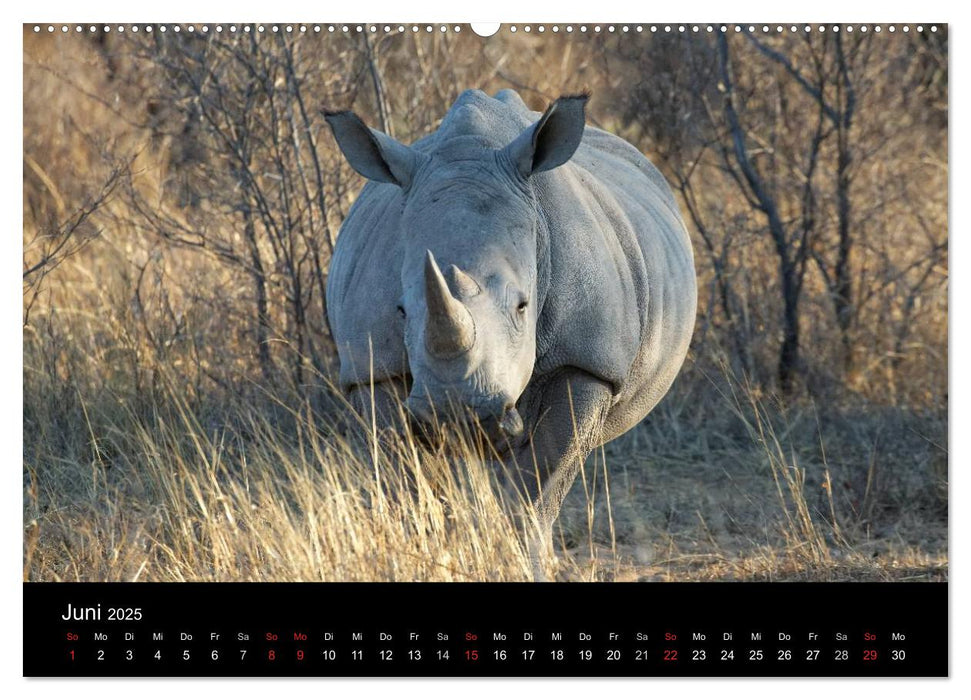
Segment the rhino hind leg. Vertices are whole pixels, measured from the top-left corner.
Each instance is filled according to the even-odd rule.
[[[519,490],[532,505],[524,521],[524,533],[535,580],[547,580],[546,572],[553,559],[552,530],[566,496],[573,484],[587,456],[602,440],[603,427],[611,404],[612,392],[608,384],[581,370],[574,368],[563,368],[545,379],[538,390],[528,392],[524,405],[532,431],[531,439],[515,455],[515,469],[512,476]]]

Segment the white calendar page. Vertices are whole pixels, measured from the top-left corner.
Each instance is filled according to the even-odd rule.
[[[808,584],[949,582],[949,23],[941,22],[514,21],[472,24],[444,13],[432,22],[219,22],[30,22],[23,24],[22,487],[23,583],[385,583]],[[113,610],[129,623],[139,605],[75,600],[57,613],[84,626]],[[846,651],[882,665],[902,650],[889,626],[880,644]],[[788,646],[764,650],[777,670]],[[589,660],[611,651],[606,635]],[[644,658],[672,652],[659,642]],[[811,636],[791,652],[815,650]],[[835,636],[820,654],[840,652]],[[632,636],[622,658],[638,653]]]

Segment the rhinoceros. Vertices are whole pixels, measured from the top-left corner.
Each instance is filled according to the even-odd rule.
[[[368,179],[340,228],[327,281],[327,313],[340,358],[340,383],[361,411],[376,410],[376,421],[394,414],[395,396],[407,396],[407,410],[416,421],[430,421],[453,415],[456,404],[471,413],[501,447],[506,472],[532,505],[530,554],[537,577],[552,549],[552,528],[567,493],[590,451],[636,426],[668,391],[686,356],[696,314],[696,280],[690,240],[672,192],[660,172],[633,146],[609,132],[585,125],[586,94],[559,97],[541,114],[531,111],[516,92],[504,89],[492,97],[476,89],[461,93],[435,131],[409,146],[365,125],[352,111],[325,113],[337,143],[352,168]]]

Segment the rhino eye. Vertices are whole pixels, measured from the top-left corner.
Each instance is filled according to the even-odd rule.
[[[406,313],[404,308],[402,305],[398,305],[396,308],[401,318],[406,318]]]
[[[517,312],[521,314],[525,312],[528,305],[528,303],[526,300],[522,300],[517,306]]]

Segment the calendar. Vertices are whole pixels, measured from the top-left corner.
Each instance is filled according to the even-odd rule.
[[[949,676],[950,481],[949,366],[949,25],[945,22],[398,22],[29,22],[23,25],[23,674],[28,677],[676,677],[879,678]]]
[[[828,584],[824,586],[793,584],[359,584],[27,584],[24,599],[37,614],[25,630],[27,675],[108,676],[594,676],[910,676],[947,676],[947,587],[939,584]],[[899,605],[899,601],[921,599],[920,610]]]

